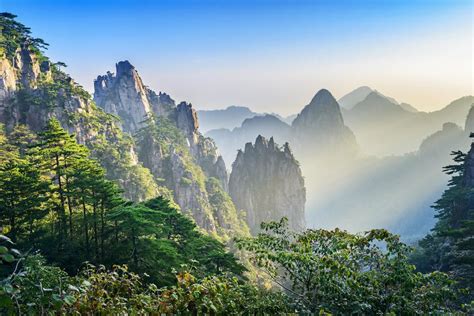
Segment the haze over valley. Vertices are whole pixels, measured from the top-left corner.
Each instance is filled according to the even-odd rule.
[[[0,315],[335,315],[474,315],[474,118],[472,1],[399,1],[395,2],[274,0],[75,1],[4,0],[0,12]]]

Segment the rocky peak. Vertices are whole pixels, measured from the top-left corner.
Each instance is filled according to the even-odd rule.
[[[247,223],[253,233],[258,232],[261,222],[279,220],[283,217],[288,217],[291,229],[302,230],[305,226],[304,206],[306,199],[306,194],[303,177],[298,164],[287,143],[282,150],[271,137],[270,141],[260,135],[255,139],[255,144],[247,143],[244,151],[239,150],[235,161],[234,161],[229,183],[229,192],[237,208],[245,211],[247,215]]]
[[[357,148],[355,137],[350,129],[344,123],[340,108],[338,103],[329,91],[325,89],[321,89],[295,119],[292,124],[292,135],[293,143],[298,145],[298,152],[302,152],[305,154],[311,154],[314,149],[318,152],[329,151],[335,149],[353,153],[356,152]]]
[[[139,74],[136,71],[134,66],[127,60],[123,61],[121,61],[116,64],[116,67],[117,77],[120,78],[125,76],[132,77]]]
[[[311,127],[317,128],[332,127],[339,127],[344,125],[343,119],[339,105],[336,100],[329,91],[325,89],[321,89],[313,98],[310,103],[306,106],[293,122],[292,125],[295,129]]]
[[[167,116],[174,111],[174,101],[167,95],[158,95],[143,84],[142,80],[134,66],[128,61],[121,61],[116,64],[116,74],[107,71],[106,75],[98,76],[94,83],[94,99],[97,105],[102,108],[107,112],[119,116],[122,120],[122,126],[123,130],[130,133],[134,133],[143,126],[143,121],[151,115]]]
[[[176,108],[176,119],[177,127],[183,131],[188,138],[192,146],[197,143],[198,135],[198,130],[199,126],[198,119],[196,112],[192,107],[192,103],[180,102]]]

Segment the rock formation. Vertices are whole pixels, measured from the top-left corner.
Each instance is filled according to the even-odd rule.
[[[235,128],[231,131],[227,129],[222,129],[209,131],[206,135],[214,139],[220,150],[225,161],[231,163],[234,161],[237,149],[243,148],[247,142],[252,141],[259,135],[269,138],[269,137],[273,137],[276,142],[281,143],[289,141],[291,127],[287,124],[283,122],[278,118],[272,115],[267,114],[252,117],[244,120],[240,127]]]
[[[228,189],[228,176],[224,161],[220,155],[213,140],[202,135],[199,131],[199,124],[197,114],[190,103],[182,102],[176,106],[174,101],[168,95],[161,92],[157,94],[145,86],[135,68],[127,60],[116,64],[116,75],[109,72],[105,75],[97,77],[95,81],[95,102],[106,111],[119,116],[123,123],[123,129],[132,135],[137,145],[138,160],[152,173],[157,183],[166,187],[172,192],[174,201],[179,205],[182,211],[191,215],[199,226],[210,232],[215,233],[219,231],[222,235],[228,236],[230,230],[234,229],[243,231],[245,224],[240,220],[233,205],[217,205],[212,203],[210,194],[207,189],[212,178],[216,178],[220,186],[212,186],[212,195],[221,194],[221,200],[225,199]],[[236,213],[231,216],[222,216],[219,212]]]
[[[143,127],[143,123],[152,112],[162,116],[168,116],[174,107],[174,101],[166,95],[163,94],[157,95],[145,86],[142,81],[135,68],[127,61],[122,61],[116,64],[116,76],[108,71],[106,75],[98,76],[94,83],[94,102],[107,112],[121,117],[123,131],[132,133]]]
[[[168,95],[162,92],[156,93],[143,84],[142,80],[134,66],[128,61],[121,61],[116,64],[116,74],[109,72],[105,75],[97,77],[94,83],[94,101],[107,112],[121,117],[123,130],[133,135],[146,126],[146,120],[159,117],[171,120],[174,124],[186,137],[190,151],[197,163],[203,169],[207,176],[217,177],[225,190],[227,189],[228,175],[217,148],[212,140],[201,135],[198,130],[199,126],[197,114],[190,103],[182,102],[176,106],[174,100]],[[144,159],[153,160],[153,156]]]
[[[279,220],[283,217],[288,217],[290,229],[301,230],[305,228],[305,216],[304,212],[306,197],[304,182],[300,168],[287,143],[281,149],[271,137],[269,141],[259,135],[256,140],[254,145],[247,143],[244,151],[239,151],[233,166],[229,184],[229,192],[236,206],[246,212],[247,223],[253,233],[258,232],[261,222]]]
[[[62,63],[54,64],[43,53],[27,44],[19,42],[16,50],[0,50],[0,123],[4,125],[7,133],[17,124],[24,124],[36,132],[42,130],[50,118],[57,118],[65,129],[74,134],[78,142],[87,146],[107,171],[107,177],[120,185],[126,198],[137,201],[164,195],[178,202],[185,213],[189,213],[200,227],[225,240],[234,235],[234,230],[244,233],[247,228],[225,191],[227,187],[227,175],[225,166],[212,140],[204,137],[199,133],[196,113],[189,104],[181,104],[176,107],[174,101],[164,93],[157,94],[145,86],[134,67],[127,61],[116,64],[116,76],[110,73],[95,80],[97,107],[90,94],[61,70]],[[148,126],[153,126],[148,142],[137,146],[138,134],[145,134]]]
[[[140,165],[134,148],[128,136],[123,134],[117,124],[116,119],[97,108],[89,94],[71,78],[60,69],[61,65],[53,64],[46,56],[21,44],[16,51],[9,55],[0,56],[0,122],[6,127],[7,133],[17,124],[27,125],[30,129],[37,132],[42,130],[49,119],[54,117],[59,120],[64,128],[75,135],[78,142],[87,145],[107,170],[107,176],[118,183],[124,190],[125,197],[135,200],[148,199],[164,192],[153,180],[151,173]]]

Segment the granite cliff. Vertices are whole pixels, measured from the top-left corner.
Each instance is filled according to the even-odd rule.
[[[107,177],[120,185],[126,198],[139,201],[163,195],[175,200],[184,212],[190,214],[201,228],[224,240],[241,233],[246,234],[248,230],[227,193],[227,175],[225,166],[212,140],[204,137],[199,133],[196,113],[190,104],[182,103],[177,106],[168,95],[161,93],[157,94],[145,86],[134,67],[128,62],[117,63],[117,75],[109,73],[95,81],[97,107],[90,94],[65,73],[63,63],[53,63],[44,53],[46,45],[43,41],[29,37],[16,37],[7,32],[0,48],[0,122],[4,127],[7,134],[19,123],[36,132],[40,132],[51,118],[56,118],[66,130],[75,135],[77,141],[87,146],[107,171]],[[11,27],[25,28],[8,16],[2,16],[3,22]]]
[[[198,115],[190,103],[182,102],[176,105],[175,101],[168,95],[161,92],[157,93],[145,86],[136,69],[127,61],[123,61],[116,64],[116,74],[109,72],[103,76],[98,76],[94,83],[95,90],[94,99],[98,105],[106,111],[116,115],[121,118],[123,130],[132,136],[136,144],[138,160],[152,173],[156,182],[170,190],[176,203],[181,207],[182,211],[189,214],[195,219],[199,226],[210,232],[220,232],[227,237],[230,230],[245,231],[245,225],[241,220],[231,201],[223,206],[212,202],[212,195],[217,192],[230,201],[226,193],[228,189],[228,176],[224,161],[220,155],[213,140],[202,135],[199,131]],[[208,191],[211,186],[213,192]],[[221,216],[223,212],[228,216]],[[214,185],[210,186],[211,181]]]
[[[253,233],[259,232],[260,222],[279,220],[283,217],[288,217],[290,229],[303,230],[305,226],[305,216],[304,212],[306,199],[306,194],[303,177],[298,163],[294,157],[287,142],[281,149],[274,141],[272,137],[268,140],[259,135],[254,144],[246,143],[244,151],[239,151],[233,166],[229,184],[229,192],[237,208],[245,210],[247,223]]]

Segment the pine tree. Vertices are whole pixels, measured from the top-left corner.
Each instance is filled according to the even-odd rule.
[[[80,159],[85,159],[88,155],[88,151],[85,146],[80,145],[76,142],[75,138],[62,128],[59,121],[55,119],[51,119],[43,132],[39,134],[39,140],[31,152],[36,162],[37,166],[47,174],[51,175],[50,179],[51,183],[52,201],[57,200],[55,207],[58,218],[57,226],[58,238],[58,249],[64,246],[66,238],[73,238],[73,205],[69,191],[69,177],[71,173],[70,169],[74,165],[74,161]]]
[[[4,227],[8,227],[10,238],[15,242],[17,242],[21,234],[26,235],[29,242],[33,242],[34,230],[35,221],[44,217],[47,212],[43,204],[46,199],[47,184],[41,177],[41,175],[28,158],[24,154],[24,149],[27,143],[25,138],[19,136],[19,134],[30,135],[29,131],[23,127],[18,127],[7,138],[3,130],[0,137],[0,170],[0,224]]]
[[[467,155],[459,151],[453,153],[453,159],[455,163],[444,168],[445,173],[451,176],[448,187],[434,206],[438,220],[432,233],[419,242],[421,250],[413,259],[421,271],[433,271],[438,270],[450,273],[456,277],[460,287],[469,288],[470,292],[466,299],[469,300],[474,298],[474,176],[473,172],[474,162],[474,144]]]

